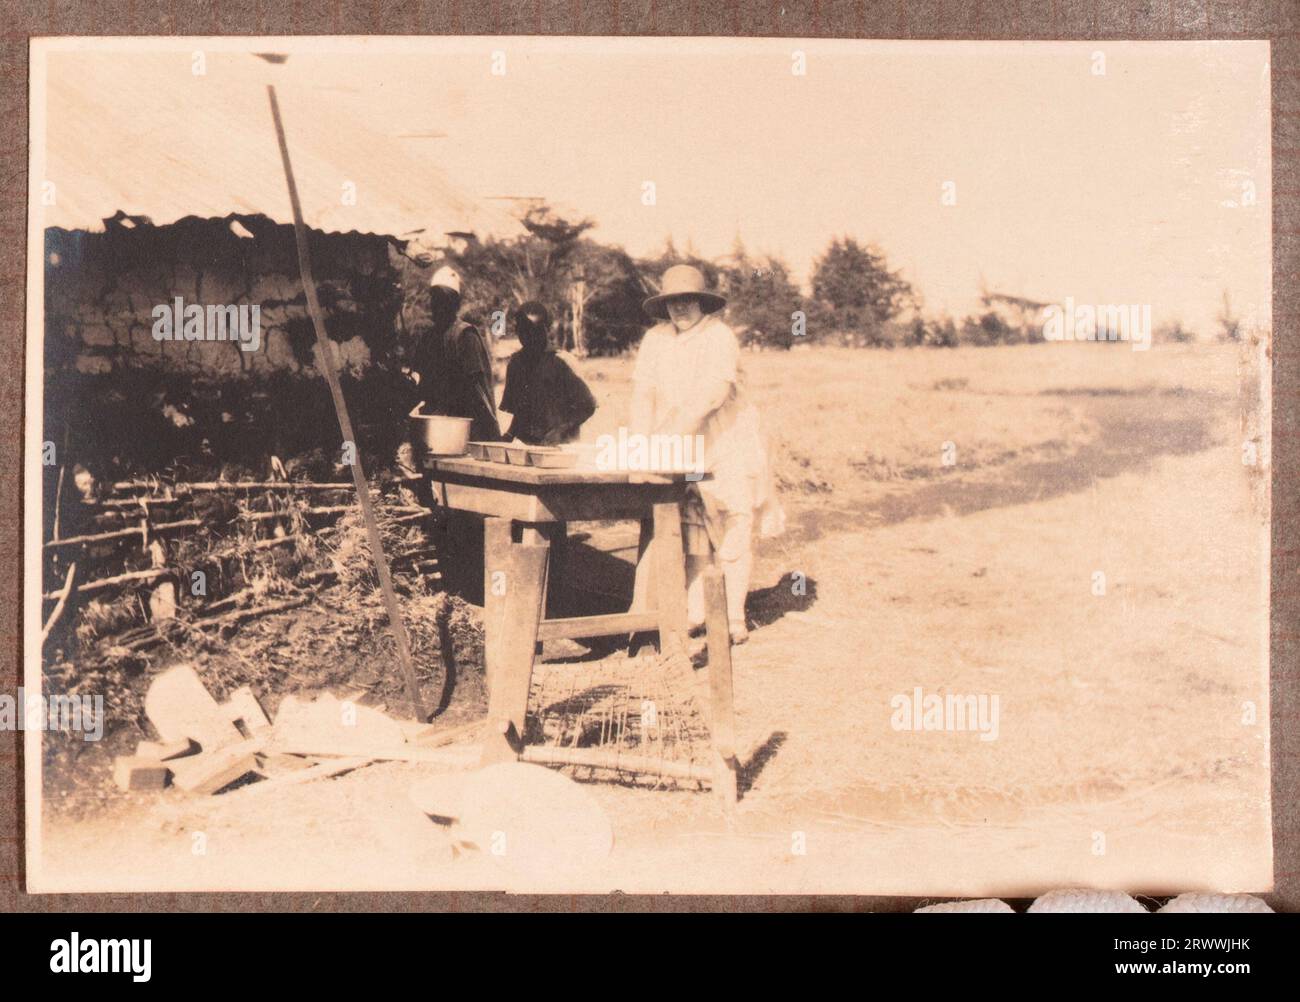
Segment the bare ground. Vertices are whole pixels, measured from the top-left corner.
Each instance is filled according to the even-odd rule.
[[[589,784],[615,824],[615,853],[561,888],[527,881],[490,856],[452,857],[444,835],[408,804],[407,787],[434,767],[389,763],[263,797],[124,796],[83,818],[45,817],[41,866],[30,873],[33,889],[517,889],[783,893],[1029,894],[1060,885],[1116,886],[1143,892],[1266,890],[1271,883],[1267,718],[1267,505],[1259,470],[1242,464],[1243,405],[1250,409],[1233,348],[1083,355],[1046,347],[976,352],[861,353],[862,361],[794,356],[756,360],[757,384],[772,390],[793,531],[762,548],[750,600],[753,640],[736,651],[736,708],[742,758],[742,801],[729,821],[707,793]],[[896,731],[891,725],[891,698],[915,689],[999,695],[999,733],[992,742],[971,733]],[[905,403],[866,422],[861,452],[818,429],[862,418],[851,403],[872,393],[862,368],[880,369]],[[796,418],[779,367],[798,366],[841,411]],[[956,467],[940,464],[945,441],[956,443]],[[614,550],[626,540],[599,533],[595,542]],[[1105,594],[1094,594],[1097,571],[1105,575]],[[601,389],[617,398],[613,374]]]

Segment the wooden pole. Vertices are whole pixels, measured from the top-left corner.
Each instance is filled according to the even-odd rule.
[[[302,283],[316,338],[318,359],[330,389],[344,443],[353,446],[351,471],[384,601],[397,649],[399,664],[404,676],[415,719],[424,719],[409,643],[394,590],[356,440],[335,366],[333,345],[327,335],[311,269],[308,239],[291,163],[286,137],[274,86],[268,85],[268,95],[291,203]]]

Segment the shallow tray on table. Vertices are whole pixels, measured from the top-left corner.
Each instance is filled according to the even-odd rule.
[[[527,451],[528,464],[535,467],[542,468],[556,469],[571,468],[576,466],[579,458],[577,452],[554,447],[529,447]]]

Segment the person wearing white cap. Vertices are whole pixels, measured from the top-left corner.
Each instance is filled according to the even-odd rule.
[[[432,274],[429,292],[429,326],[419,333],[414,355],[414,368],[419,380],[418,391],[423,413],[471,418],[471,439],[478,441],[501,440],[494,395],[491,356],[485,338],[474,326],[459,319],[462,285],[460,274],[451,266],[442,266]]]
[[[432,274],[429,290],[429,321],[417,330],[412,367],[418,379],[417,391],[423,413],[471,418],[471,440],[496,442],[502,438],[496,412],[491,357],[486,339],[474,326],[460,319],[462,276],[453,267],[442,266]],[[434,505],[434,536],[443,586],[473,602],[482,602],[483,521],[474,515]]]

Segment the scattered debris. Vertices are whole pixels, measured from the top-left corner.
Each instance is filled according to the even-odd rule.
[[[286,696],[279,706],[274,729],[274,749],[281,752],[312,755],[366,755],[375,750],[398,750],[406,747],[406,739],[402,727],[394,720],[377,710],[325,694],[310,702],[291,696]]]
[[[188,665],[179,665],[159,675],[150,686],[145,698],[145,713],[165,743],[190,739],[198,743],[203,752],[211,752],[240,741],[243,737],[229,716],[209,693],[193,668]]]
[[[116,785],[124,791],[161,790],[166,786],[169,770],[168,766],[158,759],[138,755],[129,757],[123,756],[115,759],[113,772]]]
[[[263,748],[263,739],[244,740],[237,744],[173,760],[170,765],[174,785],[185,791],[198,794],[214,794],[250,773],[258,772],[259,766],[258,754]]]
[[[379,710],[325,694],[309,701],[290,695],[282,701],[273,724],[250,685],[235,689],[226,703],[218,704],[190,665],[179,665],[158,676],[145,696],[145,712],[162,738],[162,742],[140,741],[134,755],[116,757],[113,768],[114,781],[122,791],[160,791],[169,784],[194,795],[216,794],[251,776],[256,780],[248,789],[275,789],[337,775],[380,760],[432,762],[463,769],[478,764],[480,749],[470,742],[480,733],[482,721],[450,728],[394,719]],[[459,741],[460,747],[445,747]]]

